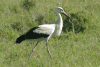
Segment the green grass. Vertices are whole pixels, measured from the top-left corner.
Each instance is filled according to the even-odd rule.
[[[54,1],[48,0],[49,1],[43,0],[44,1],[38,0],[1,0],[0,3],[0,67],[100,67],[100,23],[99,18],[100,20],[100,1],[98,0],[90,0],[92,1],[86,0],[76,0],[78,1],[70,0],[52,0]],[[35,45],[36,43],[36,41],[25,41],[20,44],[19,45],[15,44],[16,38],[22,34],[23,34],[33,27],[37,26],[41,24],[52,22],[56,20],[57,18],[55,12],[55,8],[57,7],[59,6],[63,7],[63,8],[67,14],[71,15],[70,16],[73,20],[74,28],[75,32],[73,32],[73,28],[71,23],[69,23],[68,18],[67,18],[63,15],[62,15],[64,22],[63,32],[60,37],[56,36],[52,36],[49,41],[49,49],[53,57],[53,59],[52,60],[46,50],[47,49],[45,43],[46,42],[43,42],[39,43],[35,50],[30,59],[29,58],[31,51]]]

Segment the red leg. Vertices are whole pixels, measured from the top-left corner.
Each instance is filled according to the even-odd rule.
[[[30,55],[30,58],[33,52],[34,52],[35,48],[39,42],[37,42],[32,51]]]
[[[48,46],[48,42],[46,42],[47,47],[47,51],[49,54],[51,58],[52,58],[52,57],[49,51]]]

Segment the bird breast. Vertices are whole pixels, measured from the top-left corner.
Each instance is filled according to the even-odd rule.
[[[55,35],[59,36],[61,33],[63,25],[56,25],[55,30],[53,34],[54,35]]]

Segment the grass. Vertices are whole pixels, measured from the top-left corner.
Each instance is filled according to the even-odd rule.
[[[54,1],[48,0],[49,1],[43,0],[44,1],[38,0],[9,0],[11,1],[5,0],[1,0],[0,3],[0,52],[0,67],[52,67],[50,66],[55,67],[100,67],[100,25],[99,21],[100,17],[100,5],[100,1],[98,0],[97,1],[93,0],[89,1],[90,0],[76,0],[78,1],[70,0],[52,0]],[[37,26],[38,25],[51,22],[56,20],[55,8],[57,7],[59,6],[63,7],[63,8],[67,14],[71,15],[70,16],[73,20],[74,28],[75,32],[73,32],[73,27],[69,20],[64,16],[62,15],[64,22],[63,32],[62,32],[61,36],[52,36],[49,41],[49,49],[53,57],[53,59],[51,59],[46,50],[46,47],[45,42],[43,42],[39,43],[30,59],[29,58],[31,51],[35,45],[37,43],[34,41],[25,41],[20,44],[19,45],[15,44],[16,38],[22,34],[23,34],[33,27]]]

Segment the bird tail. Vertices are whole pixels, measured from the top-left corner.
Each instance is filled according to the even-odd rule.
[[[21,35],[21,36],[17,38],[16,43],[20,43],[25,40],[25,35]]]

